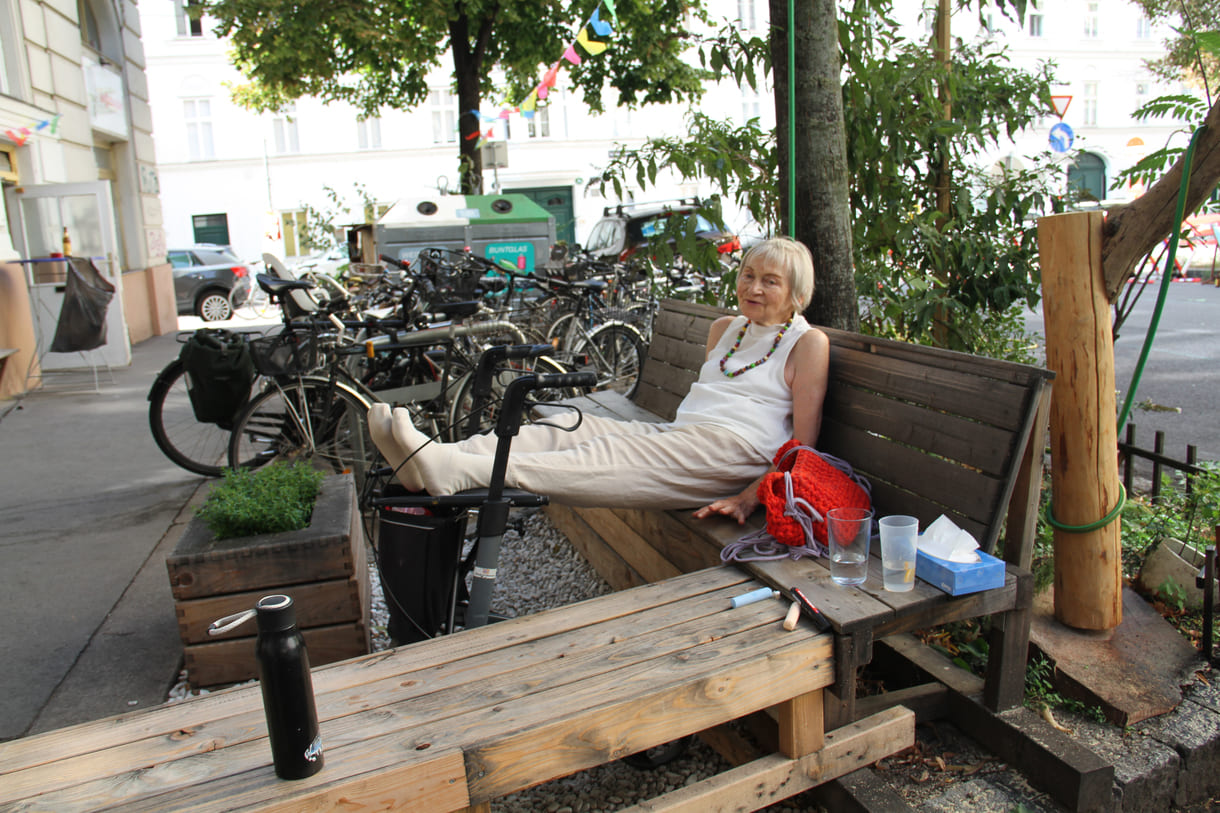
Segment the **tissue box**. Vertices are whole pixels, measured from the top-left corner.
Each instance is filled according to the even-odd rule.
[[[976,552],[982,561],[975,563],[965,563],[953,562],[931,556],[922,551],[917,553],[916,572],[917,577],[950,594],[956,596],[1001,587],[1005,581],[1005,562],[980,550]]]

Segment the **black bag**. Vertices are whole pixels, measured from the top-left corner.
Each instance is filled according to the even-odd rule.
[[[242,335],[226,330],[205,328],[196,331],[184,345],[179,357],[185,368],[187,387],[195,417],[199,422],[214,423],[223,429],[230,429],[237,414],[248,399],[251,386],[257,375],[246,340]]]
[[[378,511],[376,546],[380,577],[389,615],[388,632],[395,645],[423,640],[440,634],[448,624],[449,610],[453,603],[455,589],[459,590],[458,601],[463,597],[464,583],[459,587],[459,566],[467,516],[464,508],[449,516],[420,515],[382,506]],[[395,485],[389,491],[400,493]]]
[[[107,337],[106,322],[106,312],[115,292],[115,286],[105,279],[89,259],[69,257],[64,298],[55,333],[50,348],[50,352],[64,353],[91,350],[106,344]]]

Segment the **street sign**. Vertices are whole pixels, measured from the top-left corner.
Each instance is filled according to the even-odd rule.
[[[1071,149],[1074,141],[1074,134],[1072,128],[1065,123],[1059,122],[1050,129],[1049,138],[1050,149],[1055,152],[1064,153]]]

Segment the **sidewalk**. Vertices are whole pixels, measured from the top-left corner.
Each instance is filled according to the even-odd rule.
[[[176,467],[157,449],[148,427],[146,395],[158,371],[180,351],[173,333],[134,345],[131,366],[100,373],[96,392],[92,371],[49,374],[44,389],[0,406],[0,459],[5,463],[0,479],[0,651],[0,741],[161,703],[177,676],[182,652],[163,558],[176,539],[175,524],[204,479]]]

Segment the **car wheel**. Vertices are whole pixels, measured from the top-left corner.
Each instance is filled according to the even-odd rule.
[[[212,289],[207,291],[198,299],[196,307],[196,314],[206,322],[223,321],[228,320],[232,315],[232,308],[226,293],[219,289]]]

